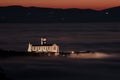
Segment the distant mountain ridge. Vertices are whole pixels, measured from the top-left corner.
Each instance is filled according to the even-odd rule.
[[[76,9],[78,8],[63,9],[47,8],[31,7],[14,6],[8,6],[4,7],[0,7],[0,23],[6,23],[6,22],[10,23],[17,22],[15,23],[19,22],[26,23],[26,22],[31,23],[31,22],[36,23],[36,22],[40,23],[45,22],[51,22],[55,23],[58,22],[56,23],[63,22],[120,22],[120,6],[118,7],[111,8],[99,11],[88,9]]]

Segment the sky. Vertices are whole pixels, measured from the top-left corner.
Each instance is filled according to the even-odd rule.
[[[15,5],[19,5],[27,7],[32,6],[42,7],[55,8],[75,8],[88,9],[92,9],[99,10],[113,7],[120,6],[120,0],[0,0],[0,6],[6,6]]]

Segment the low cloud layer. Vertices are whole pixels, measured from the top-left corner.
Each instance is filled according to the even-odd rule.
[[[100,52],[96,52],[94,53],[85,53],[75,54],[71,54],[67,57],[72,58],[76,58],[87,59],[91,58],[95,59],[108,58],[113,58],[119,56],[115,54],[109,54]]]

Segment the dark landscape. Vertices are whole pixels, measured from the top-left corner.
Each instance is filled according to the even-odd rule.
[[[0,10],[0,22],[3,23],[7,23],[5,22],[10,23],[32,23],[30,22],[35,23],[45,23],[45,22],[49,23],[53,22],[51,23],[66,23],[71,22],[75,23],[82,22],[119,22],[120,20],[119,16],[120,12],[120,6],[107,9],[101,10],[83,9],[72,8],[66,9],[49,8],[32,7],[13,6],[8,6],[2,7],[1,5]]]
[[[57,80],[55,79],[60,80],[119,80],[120,78],[119,73],[120,75],[120,60],[119,56],[106,58],[74,58],[58,56],[53,56],[47,57],[49,56],[43,56],[35,55],[35,53],[31,55],[30,55],[31,53],[24,52],[10,51],[0,50],[1,54],[3,54],[0,58],[0,80]],[[9,56],[6,56],[7,55]]]
[[[2,79],[5,80],[40,80],[59,80],[74,80],[74,79],[78,80],[82,79],[80,80],[119,80],[120,78],[119,74],[120,72],[120,60],[118,59],[73,59],[67,58],[61,57],[63,58],[49,57],[13,57],[15,58],[1,59],[0,61],[1,67],[4,71],[4,73],[7,79]]]
[[[102,10],[82,9],[74,8],[63,9],[55,8],[30,7],[26,7],[15,5],[11,6],[1,6],[0,9],[0,80],[120,80],[120,48],[119,50],[120,44],[120,16],[120,6],[106,9]],[[48,41],[49,39],[48,43],[55,43],[59,45],[60,49],[60,54],[59,56],[55,56],[41,55],[42,53],[27,52],[28,45],[29,41],[34,44],[34,43],[39,45],[40,43],[40,37],[44,37],[42,36],[47,37]],[[72,50],[77,52],[78,50],[78,54],[71,54],[67,52]],[[88,50],[87,53],[79,53],[81,51],[85,51]],[[89,51],[93,51],[92,53]]]

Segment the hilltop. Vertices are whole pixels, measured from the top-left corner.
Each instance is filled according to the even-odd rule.
[[[119,22],[120,20],[119,16],[120,12],[120,6],[118,7],[111,8],[103,10],[98,11],[89,9],[77,9],[73,8],[67,9],[63,9],[47,8],[34,7],[30,7],[14,6],[3,6],[5,7],[0,7],[0,22],[2,23],[6,23],[6,22],[10,23],[12,22],[16,23],[14,22],[27,23],[25,22],[31,23],[32,21],[32,23],[36,22],[41,23],[45,22],[50,23],[48,22],[53,23],[62,22]]]

